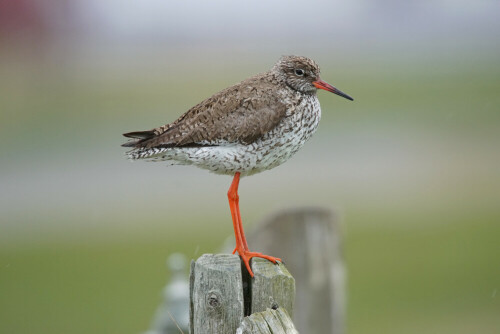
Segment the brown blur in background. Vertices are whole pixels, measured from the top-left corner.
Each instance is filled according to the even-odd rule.
[[[500,84],[500,5],[498,1],[302,1],[242,2],[225,0],[205,1],[31,0],[0,1],[0,333],[138,333],[148,328],[166,279],[165,258],[175,251],[193,258],[216,251],[232,230],[226,195],[231,179],[191,167],[166,167],[160,163],[130,162],[125,159],[121,132],[145,130],[170,122],[202,99],[255,73],[269,69],[282,54],[310,56],[321,65],[323,79],[355,98],[353,102],[319,91],[323,114],[319,130],[311,141],[285,165],[241,181],[240,194],[243,221],[247,228],[279,208],[314,205],[332,208],[341,216],[348,276],[348,333],[498,333],[500,329]]]

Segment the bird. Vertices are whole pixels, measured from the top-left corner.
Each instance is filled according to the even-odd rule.
[[[231,175],[233,179],[227,194],[229,203],[236,243],[233,255],[237,252],[251,277],[255,277],[250,265],[250,260],[255,257],[264,258],[276,264],[283,262],[280,258],[250,251],[244,233],[239,207],[239,199],[238,190],[240,178],[248,176],[271,169],[285,162],[298,151],[317,129],[321,116],[321,109],[317,94],[317,90],[325,90],[352,101],[351,97],[320,78],[320,69],[316,62],[307,57],[291,55],[281,57],[269,70],[246,79],[213,95],[191,108],[171,123],[150,130],[129,132],[122,134],[130,140],[121,146],[132,148],[126,154],[129,159],[135,160],[162,161],[170,165],[192,165],[222,175]]]

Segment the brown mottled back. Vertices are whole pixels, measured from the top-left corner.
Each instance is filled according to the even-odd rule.
[[[277,79],[272,73],[268,72],[245,80],[214,95],[195,106],[185,113],[172,123],[154,129],[150,131],[129,133],[124,136],[140,139],[123,145],[140,148],[198,146],[209,145],[216,145],[222,142],[235,142],[249,144],[276,126],[286,113],[286,107],[273,92],[276,88]]]

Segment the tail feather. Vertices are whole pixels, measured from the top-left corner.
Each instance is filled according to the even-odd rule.
[[[138,131],[126,133],[122,135],[129,138],[137,139],[138,140],[133,140],[123,144],[120,146],[127,147],[135,147],[142,142],[143,142],[154,137],[156,134],[154,130],[150,130],[146,131]]]
[[[142,139],[147,139],[152,138],[156,134],[154,130],[149,130],[147,131],[138,131],[126,133],[123,134],[123,136],[131,138]]]

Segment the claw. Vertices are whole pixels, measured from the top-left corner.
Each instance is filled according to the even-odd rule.
[[[263,258],[274,263],[275,264],[277,264],[277,262],[281,262],[283,261],[279,258],[275,257],[256,252],[245,251],[241,250],[243,251],[238,251],[239,255],[243,261],[251,277],[254,277],[253,271],[251,269],[250,264],[250,260],[254,257],[258,257]]]

